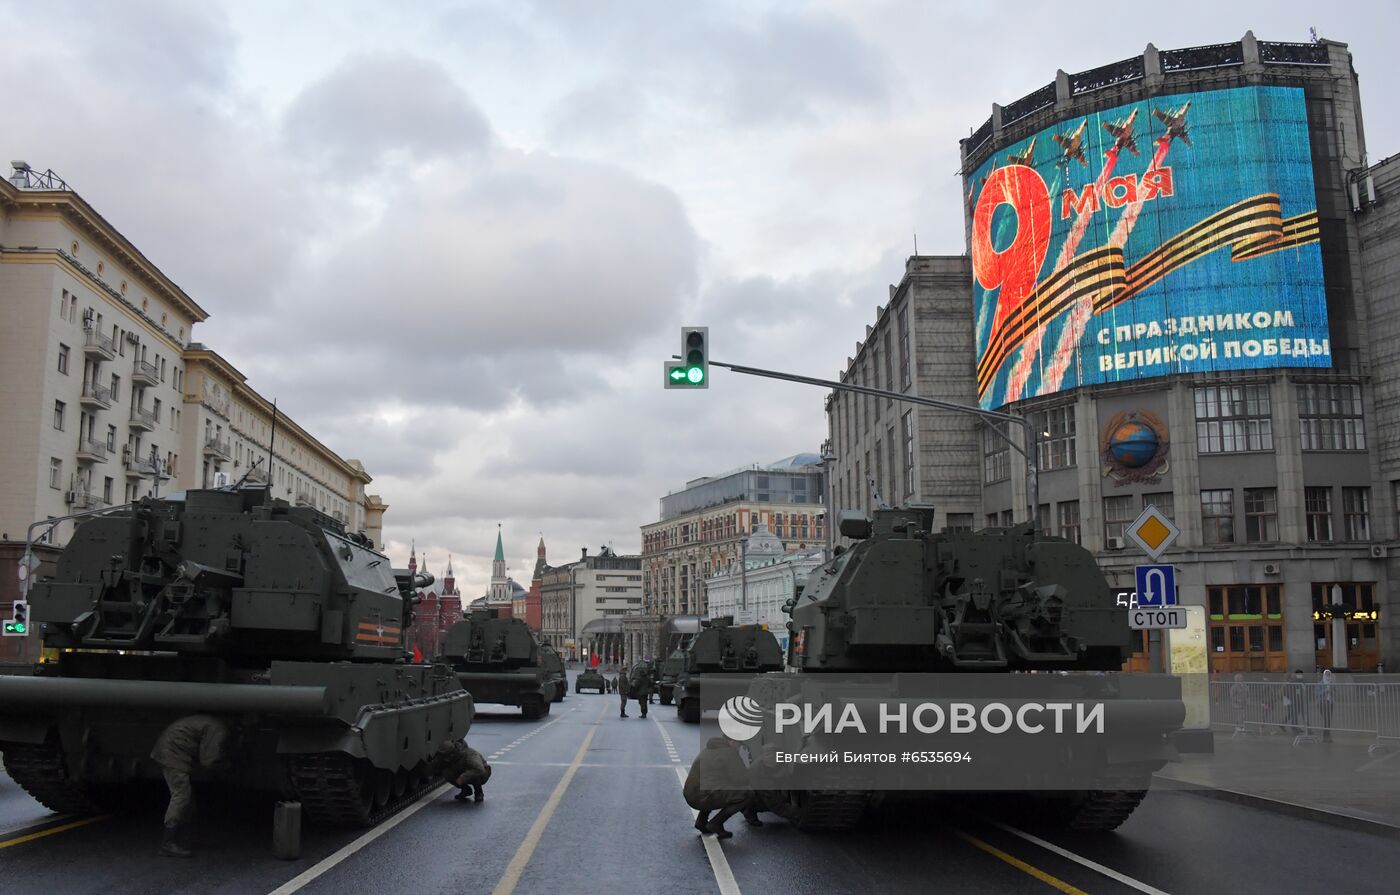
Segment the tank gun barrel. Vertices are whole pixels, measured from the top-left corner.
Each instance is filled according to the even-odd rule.
[[[0,704],[12,707],[38,708],[87,707],[119,705],[125,708],[224,713],[262,713],[280,715],[321,715],[329,711],[327,688],[323,686],[273,686],[253,684],[210,683],[17,676],[0,676]]]

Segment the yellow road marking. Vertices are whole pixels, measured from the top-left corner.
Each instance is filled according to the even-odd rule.
[[[8,848],[53,835],[92,824],[109,818],[111,815],[100,815],[82,819],[32,833],[27,834],[6,840],[0,840],[0,849]]]
[[[516,852],[501,878],[492,891],[492,895],[512,895],[547,826],[569,785],[580,767],[598,728],[596,723],[588,732],[570,765],[561,778]],[[603,717],[600,711],[598,721]]]
[[[1084,891],[1009,854],[974,836],[958,830],[953,830],[956,835],[970,844],[1035,878],[1068,895],[1088,895]]]

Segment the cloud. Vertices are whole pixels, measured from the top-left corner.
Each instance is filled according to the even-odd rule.
[[[327,75],[301,92],[284,113],[283,129],[288,143],[320,164],[322,176],[359,177],[381,170],[391,159],[411,164],[484,152],[490,141],[490,127],[482,114],[441,64],[407,54],[362,54],[344,59]]]

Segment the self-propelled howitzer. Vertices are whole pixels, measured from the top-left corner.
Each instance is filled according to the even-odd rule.
[[[121,803],[123,785],[161,774],[148,755],[160,732],[173,721],[192,712],[223,715],[239,733],[227,782],[297,798],[314,821],[359,825],[373,822],[427,783],[427,761],[442,739],[463,737],[472,719],[472,702],[448,667],[406,664],[402,632],[412,618],[412,585],[426,583],[396,572],[367,539],[313,508],[291,506],[261,489],[196,490],[86,520],[75,530],[52,576],[35,584],[28,598],[51,660],[40,665],[33,676],[0,677],[0,744],[9,774],[38,800],[58,812],[87,812]]]
[[[463,686],[470,692],[476,704],[489,703],[520,706],[524,717],[535,720],[548,713],[551,703],[555,701],[556,686],[545,666],[538,643],[524,620],[498,616],[494,609],[478,609],[470,612],[449,627],[444,637],[440,661],[451,665]]]
[[[945,727],[923,738],[826,739],[799,726],[760,725],[760,738],[747,743],[754,756],[837,748],[967,750],[976,763],[892,766],[877,776],[841,766],[810,775],[774,775],[775,804],[800,827],[835,830],[856,824],[867,809],[891,793],[945,789],[1014,791],[1078,831],[1116,829],[1145,795],[1152,773],[1177,754],[1169,736],[1180,727],[1185,712],[1179,680],[1168,675],[1116,675],[1130,652],[1130,629],[1091,553],[1073,542],[1040,534],[1030,524],[972,532],[933,529],[933,510],[914,508],[843,514],[839,531],[856,543],[813,571],[783,609],[791,616],[788,664],[792,673],[757,677],[748,691],[772,721],[780,704],[858,710],[865,719],[925,706],[947,708],[953,701],[1008,711],[1049,699],[1102,713],[1104,729],[1045,735],[1033,725],[999,730],[995,736],[957,736]]]

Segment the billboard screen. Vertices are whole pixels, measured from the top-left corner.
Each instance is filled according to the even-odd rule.
[[[979,401],[986,409],[1079,386],[1129,381],[1178,373],[1286,366],[1331,366],[1315,194],[1303,90],[1289,87],[1244,87],[1151,98],[1063,122],[994,154],[966,182],[975,310]]]

